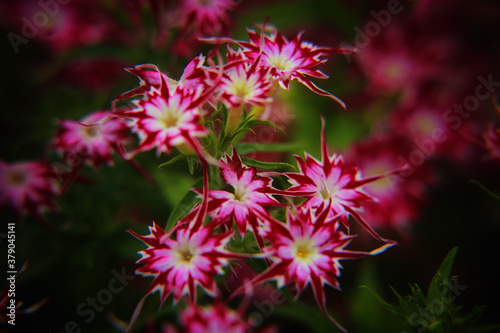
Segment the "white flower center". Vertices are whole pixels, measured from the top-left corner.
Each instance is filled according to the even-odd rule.
[[[189,242],[184,242],[186,243],[179,244],[178,248],[174,250],[175,252],[176,258],[177,263],[189,266],[191,266],[192,262],[196,256],[197,252],[193,245]]]
[[[164,106],[161,110],[160,116],[157,118],[164,127],[166,129],[177,127],[179,126],[180,120],[182,116],[182,111],[176,108],[171,108],[167,106]]]
[[[294,69],[293,62],[286,54],[280,53],[275,53],[273,54],[268,55],[269,61],[274,67],[281,71],[288,71]]]
[[[100,132],[99,125],[93,125],[89,126],[82,126],[81,132],[84,137],[89,140],[100,137]]]
[[[338,185],[335,184],[333,185],[328,184],[323,178],[323,184],[322,188],[319,192],[323,200],[327,200],[330,198],[334,198],[336,194],[341,188],[340,189]]]
[[[234,187],[234,199],[237,201],[241,201],[239,202],[245,201],[245,198],[248,193],[247,189],[243,186],[239,185],[235,186]]]
[[[298,262],[305,264],[310,264],[316,258],[319,253],[318,249],[314,241],[310,238],[304,237],[305,238],[300,238],[295,241],[291,246],[291,253]]]
[[[250,78],[246,78],[246,75],[232,75],[231,78],[231,82],[228,86],[228,91],[233,95],[238,97],[242,99],[246,99],[250,97],[253,93],[255,89],[255,79]]]

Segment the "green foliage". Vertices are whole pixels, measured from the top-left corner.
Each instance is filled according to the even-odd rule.
[[[449,251],[429,285],[427,296],[417,284],[410,285],[411,291],[409,295],[403,296],[391,287],[392,291],[397,298],[399,305],[392,305],[384,300],[374,292],[369,289],[382,306],[390,313],[404,323],[406,329],[417,333],[428,332],[441,333],[460,332],[492,332],[500,329],[500,325],[490,326],[473,326],[479,320],[484,307],[476,305],[468,314],[464,315],[461,314],[462,307],[454,303],[457,298],[467,286],[458,284],[458,276],[450,276],[453,262],[457,251],[457,246]]]

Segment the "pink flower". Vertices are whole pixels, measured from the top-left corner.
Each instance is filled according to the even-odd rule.
[[[228,55],[228,63],[220,82],[216,90],[220,96],[220,100],[224,102],[229,108],[236,108],[242,105],[248,104],[260,106],[264,106],[273,100],[270,96],[273,91],[273,86],[274,80],[271,75],[269,67],[263,67],[259,57],[252,61],[247,59],[241,49],[236,52],[229,48]]]
[[[60,127],[55,137],[55,149],[63,155],[64,161],[76,168],[87,162],[96,169],[103,164],[113,165],[113,153],[117,153],[122,156],[124,152],[123,144],[130,139],[128,135],[129,129],[123,120],[118,118],[111,111],[97,111],[86,116],[79,121],[67,120],[60,121]]]
[[[356,235],[347,235],[340,231],[338,222],[340,215],[331,218],[330,206],[322,206],[315,209],[303,206],[295,210],[288,210],[287,220],[285,224],[273,220],[261,229],[261,234],[271,243],[262,250],[273,262],[271,266],[252,280],[252,284],[256,285],[269,280],[276,280],[279,288],[293,282],[298,295],[310,284],[317,302],[322,311],[341,329],[344,330],[335,320],[328,315],[326,310],[325,285],[330,285],[337,289],[341,289],[337,279],[340,275],[341,266],[339,261],[345,259],[357,259],[369,255],[377,255],[393,244],[386,244],[371,252],[351,251],[344,249]],[[239,289],[234,294],[238,294]]]
[[[298,161],[300,173],[286,173],[292,186],[285,191],[287,195],[306,197],[307,199],[302,205],[307,208],[316,208],[328,205],[331,217],[340,213],[342,222],[347,228],[349,224],[349,215],[351,215],[374,237],[382,241],[392,242],[381,238],[361,216],[360,214],[363,204],[368,201],[372,201],[374,199],[364,192],[362,186],[384,177],[382,176],[375,176],[367,178],[360,178],[360,171],[356,168],[345,168],[343,157],[335,154],[329,157],[323,128],[322,135],[322,159],[319,161],[306,153],[304,160],[295,155]]]
[[[455,159],[466,163],[475,157],[475,146],[463,138],[464,133],[479,133],[480,123],[477,119],[467,119],[467,121],[462,121],[469,115],[463,111],[463,106],[453,101],[448,98],[426,96],[416,102],[403,104],[392,111],[389,117],[389,123],[393,132],[406,137],[410,139],[413,144],[412,150],[419,151],[420,156],[418,162],[412,163],[420,165],[425,161],[443,157]]]
[[[261,57],[262,66],[270,68],[272,77],[278,81],[282,88],[288,89],[290,80],[295,79],[317,94],[329,97],[336,101],[345,109],[345,104],[335,96],[321,89],[308,79],[306,76],[323,79],[329,77],[319,70],[314,68],[327,60],[322,57],[332,53],[347,53],[353,51],[345,49],[334,49],[316,46],[309,42],[301,41],[302,34],[298,34],[292,41],[289,41],[274,29],[266,27],[267,21],[262,28],[261,35],[253,30],[247,29],[249,35],[250,41],[239,41],[227,38],[209,38],[203,40],[213,43],[235,43],[242,47],[247,58],[254,62]],[[266,30],[272,30],[271,34],[267,35],[263,32]]]
[[[285,89],[289,89],[289,81],[295,79],[317,94],[329,97],[335,100],[345,109],[345,104],[335,96],[319,88],[305,76],[323,79],[329,77],[319,70],[314,68],[327,60],[322,57],[332,53],[345,53],[350,51],[342,49],[334,49],[316,46],[311,43],[305,41],[301,41],[302,34],[298,34],[292,41],[289,41],[273,28],[270,35],[263,34],[266,27],[265,24],[260,35],[253,30],[247,29],[251,41],[247,42],[241,41],[236,43],[243,48],[246,55],[250,60],[255,60],[261,57],[263,65],[271,68],[271,73],[275,79],[279,80],[280,85]]]
[[[228,12],[236,8],[237,2],[233,0],[183,0],[180,5],[179,12],[182,29],[189,31],[190,30],[195,29],[194,35],[199,36],[222,35],[227,35],[228,31],[228,24],[231,20]]]
[[[191,60],[185,68],[179,81],[174,80],[158,69],[158,67],[152,64],[144,64],[138,65],[132,68],[125,69],[139,78],[140,82],[140,86],[129,91],[123,94],[117,98],[117,101],[138,96],[143,96],[154,88],[160,89],[162,80],[173,89],[178,85],[181,84],[190,89],[194,89],[205,81],[206,77],[205,69],[203,67],[205,60],[205,56],[199,55]]]
[[[134,101],[135,107],[130,110],[123,111],[116,113],[121,117],[130,119],[133,132],[137,133],[140,139],[140,143],[133,154],[156,148],[158,154],[164,152],[169,154],[173,147],[185,144],[198,152],[199,148],[195,138],[207,135],[208,131],[202,124],[203,111],[201,108],[211,94],[213,90],[201,84],[194,87],[182,83],[168,84],[163,75],[158,72],[160,83],[158,89],[151,83],[151,89],[146,92],[143,99]]]
[[[8,205],[12,207],[18,214],[23,215],[30,214],[42,218],[43,211],[54,210],[58,209],[54,199],[59,193],[59,186],[57,181],[55,172],[48,163],[40,161],[18,162],[10,164],[0,160],[0,206]]]
[[[365,192],[370,196],[377,199],[376,201],[368,201],[363,204],[363,216],[370,221],[370,225],[377,229],[387,227],[392,227],[403,233],[405,228],[410,222],[415,222],[426,199],[426,192],[433,179],[431,169],[425,164],[406,174],[400,174],[389,177],[385,177],[363,186]],[[364,175],[371,176],[383,174],[401,167],[407,162],[401,159],[413,150],[410,140],[404,136],[393,134],[384,135],[373,135],[365,140],[354,143],[346,154],[346,163],[357,166]]]
[[[366,46],[360,49],[356,58],[367,77],[371,90],[388,93],[402,92],[404,99],[414,101],[418,99],[418,93],[422,88],[434,85],[438,82],[444,83],[448,88],[457,83],[447,81],[449,77],[455,78],[456,74],[448,69],[447,64],[452,60],[456,41],[451,35],[442,36],[438,34],[428,35],[422,32],[422,28],[413,22],[394,22],[394,23],[382,30],[382,33],[372,38]]]
[[[238,257],[238,254],[228,252],[224,249],[233,233],[227,233],[213,234],[215,224],[204,226],[200,223],[203,216],[200,208],[196,214],[191,214],[192,220],[181,223],[168,232],[166,232],[153,223],[149,235],[141,236],[130,230],[133,235],[146,244],[148,248],[139,252],[143,257],[136,262],[145,264],[135,271],[143,276],[153,276],[154,280],[146,293],[160,292],[162,304],[172,293],[176,304],[182,296],[189,295],[193,303],[196,302],[196,289],[199,285],[204,291],[213,296],[216,292],[215,276],[223,274],[223,267],[227,266],[229,259]]]
[[[271,186],[272,178],[258,176],[255,168],[244,166],[235,148],[231,156],[228,155],[220,161],[220,172],[221,176],[226,183],[232,187],[232,191],[218,190],[209,190],[209,198],[208,209],[213,219],[212,223],[219,225],[224,224],[231,230],[234,221],[239,232],[244,235],[247,230],[252,230],[260,247],[264,245],[263,241],[258,232],[259,227],[259,217],[268,214],[264,207],[269,206],[284,206],[271,196],[273,194],[280,194],[281,192]]]
[[[252,330],[251,325],[242,318],[240,313],[230,308],[229,308],[220,301],[218,301],[208,306],[199,306],[192,304],[180,314],[180,323],[182,328],[182,332],[191,333],[216,333],[223,332],[240,333],[251,332]]]
[[[20,0],[18,1],[0,3],[0,15],[5,22],[12,26],[14,32],[29,39],[34,38],[45,44],[53,53],[64,53],[79,47],[106,42],[115,42],[125,43],[130,40],[130,36],[113,19],[102,3],[94,1],[73,0],[59,3],[49,2],[42,4],[28,0]],[[24,42],[18,45],[19,50],[24,46]],[[25,16],[27,21],[22,20]]]

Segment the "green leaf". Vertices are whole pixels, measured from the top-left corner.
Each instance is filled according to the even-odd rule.
[[[405,313],[399,308],[388,303],[384,300],[372,290],[366,286],[359,286],[369,291],[370,291],[380,304],[388,311],[395,316],[403,320],[405,319]],[[401,297],[395,290],[391,288],[400,299]]]
[[[164,168],[173,164],[182,159],[187,157],[187,155],[183,154],[181,154],[174,157],[168,161],[159,165],[159,168]]]
[[[476,185],[487,194],[494,199],[500,201],[500,195],[494,193],[488,189],[482,184],[479,182],[475,180],[468,181]]]
[[[292,165],[288,163],[280,162],[265,162],[252,159],[244,157],[241,157],[243,163],[247,165],[267,170],[276,170],[280,169],[283,170],[296,171],[295,167]]]
[[[166,226],[165,231],[168,231],[174,227],[174,226],[179,220],[190,212],[198,200],[197,198],[198,194],[190,189],[181,201],[174,209],[170,215]],[[203,179],[199,179],[193,186],[193,188],[199,188],[203,186]]]
[[[287,133],[282,128],[273,123],[269,121],[261,120],[256,120],[252,119],[245,122],[245,127],[249,128],[253,127],[257,125],[264,125],[272,127],[277,130],[283,133]]]
[[[304,144],[296,143],[277,143],[273,144],[259,143],[242,143],[238,145],[237,144],[236,149],[240,155],[242,155],[253,152],[275,152],[296,151],[302,148]]]
[[[443,261],[438,270],[434,276],[430,284],[427,296],[427,301],[430,302],[436,299],[441,299],[441,285],[442,281],[448,280],[449,278],[452,266],[458,247],[453,247],[449,252],[446,257]]]

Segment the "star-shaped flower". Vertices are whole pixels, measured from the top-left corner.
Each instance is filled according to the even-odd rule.
[[[338,279],[341,267],[339,261],[345,259],[357,259],[369,255],[377,255],[393,244],[386,244],[371,252],[352,251],[344,249],[356,235],[345,235],[339,228],[339,215],[331,217],[330,212],[330,206],[323,206],[313,209],[303,206],[295,210],[289,209],[286,224],[276,221],[271,221],[260,230],[263,237],[269,241],[269,245],[263,249],[263,253],[269,257],[273,262],[271,266],[252,280],[252,285],[257,285],[269,280],[277,280],[278,288],[293,283],[298,295],[310,284],[316,300],[321,309],[339,328],[344,329],[326,312],[325,285],[330,285],[339,290],[340,288]],[[234,292],[237,294],[247,287],[242,287]]]
[[[387,242],[393,242],[382,238],[362,217],[360,213],[364,202],[375,200],[363,191],[362,186],[375,181],[385,176],[395,173],[400,170],[392,171],[383,175],[374,176],[366,178],[361,178],[359,170],[355,167],[345,168],[344,165],[343,157],[335,154],[331,156],[328,153],[327,145],[323,127],[322,134],[322,157],[320,161],[306,153],[305,160],[295,155],[299,166],[299,173],[286,173],[292,186],[285,191],[287,195],[298,196],[307,198],[303,206],[309,208],[315,208],[328,205],[330,208],[330,216],[340,214],[342,223],[348,228],[349,226],[349,215],[351,215],[373,236],[378,239]]]
[[[65,119],[60,122],[60,127],[55,137],[55,149],[63,155],[64,161],[75,167],[88,163],[96,169],[103,164],[111,165],[113,162],[113,153],[118,152],[121,156],[124,152],[123,144],[130,139],[128,135],[129,129],[125,122],[121,119],[115,117],[113,113],[108,111],[99,111],[90,114],[78,121]]]
[[[252,230],[259,245],[263,246],[263,241],[258,232],[259,226],[259,218],[268,214],[264,207],[269,206],[285,206],[272,197],[272,194],[279,194],[283,191],[276,189],[271,186],[272,178],[259,176],[255,168],[250,167],[243,165],[242,160],[234,148],[231,156],[227,155],[219,162],[221,178],[233,189],[229,190],[209,190],[209,197],[208,210],[213,219],[212,223],[219,225],[222,224],[231,229],[234,221],[239,232],[243,235],[248,230]]]
[[[149,247],[139,253],[143,256],[137,262],[145,265],[137,269],[137,273],[146,276],[153,276],[154,278],[147,293],[152,293],[160,290],[162,304],[169,295],[173,294],[174,302],[178,302],[182,296],[189,295],[192,301],[196,303],[196,287],[199,286],[209,294],[214,296],[216,292],[215,276],[223,274],[223,268],[228,265],[228,260],[239,256],[224,250],[233,232],[214,234],[213,225],[194,227],[190,223],[179,225],[168,232],[166,232],[153,223],[149,235],[142,236],[130,231],[136,237],[145,243]]]
[[[305,76],[324,79],[329,77],[315,67],[325,62],[324,56],[334,53],[340,54],[352,52],[352,50],[344,49],[334,49],[326,47],[319,47],[309,42],[301,41],[302,33],[299,33],[294,39],[290,41],[277,31],[266,26],[267,22],[263,25],[261,34],[251,29],[247,29],[249,37],[249,41],[239,41],[227,38],[214,38],[204,39],[205,41],[215,43],[235,43],[243,49],[245,54],[250,60],[254,61],[260,58],[262,59],[262,66],[269,67],[272,75],[280,84],[285,89],[289,89],[289,80],[296,80],[312,91],[322,96],[326,96],[331,98],[337,102],[345,109],[345,103],[335,96],[328,92],[319,88]],[[271,34],[266,34],[264,30],[271,30]]]

